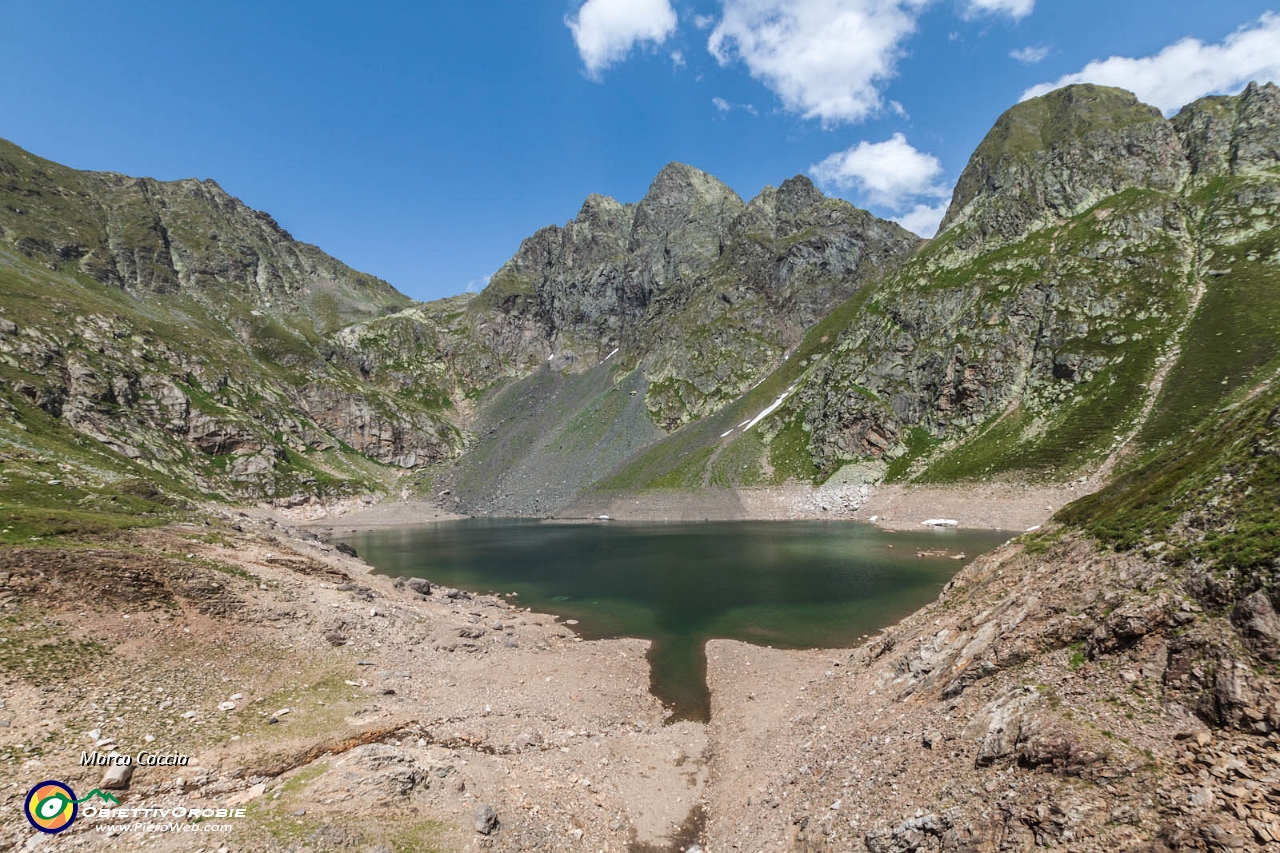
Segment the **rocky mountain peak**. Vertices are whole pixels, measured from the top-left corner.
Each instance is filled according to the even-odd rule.
[[[657,250],[669,261],[665,277],[685,277],[692,267],[705,265],[719,255],[723,235],[746,205],[728,186],[705,172],[681,163],[670,163],[659,172],[644,199],[637,205],[631,244],[633,251]]]
[[[211,180],[185,179],[169,182],[108,172],[81,172],[34,156],[9,143],[0,143],[0,243],[56,271],[71,266],[98,282],[138,297],[177,293],[193,297],[220,319],[248,322],[243,315],[253,311],[323,333],[407,304],[409,300],[384,281],[356,272],[308,244],[299,243],[267,213],[250,208]]]
[[[701,202],[715,204],[736,201],[740,206],[741,200],[733,190],[713,176],[695,167],[680,162],[672,162],[664,166],[655,177],[641,205],[686,205]]]
[[[1103,198],[1133,186],[1176,191],[1189,172],[1176,131],[1156,108],[1141,103],[1133,94],[1120,89],[1085,84],[1069,86],[1019,104],[1004,113],[975,152],[961,176],[942,226],[942,232],[961,224],[968,226],[961,240],[968,246],[991,239],[1015,239],[1039,224],[1077,214]]]
[[[781,204],[796,209],[807,207],[811,208],[821,204],[827,198],[813,183],[806,175],[801,174],[785,180],[778,189],[778,199]]]
[[[1203,98],[1184,108],[1173,120],[1194,175],[1209,177],[1269,170],[1280,164],[1280,88],[1271,83],[1252,83],[1238,96],[1216,96]]]
[[[603,222],[612,220],[618,214],[634,206],[625,206],[614,198],[593,193],[587,196],[574,221],[579,223],[588,222]]]

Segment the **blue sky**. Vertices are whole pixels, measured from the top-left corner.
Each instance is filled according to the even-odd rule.
[[[0,32],[0,135],[40,155],[72,166],[163,178],[211,177],[250,205],[271,212],[293,234],[423,300],[481,286],[533,230],[570,219],[591,191],[636,202],[664,163],[683,160],[718,176],[746,198],[797,173],[812,174],[826,190],[927,233],[970,154],[999,114],[1036,87],[1084,79],[1127,86],[1167,111],[1205,93],[1237,91],[1248,79],[1280,77],[1280,2],[1112,0],[586,0],[473,0],[463,3],[221,1],[201,4],[12,0]]]

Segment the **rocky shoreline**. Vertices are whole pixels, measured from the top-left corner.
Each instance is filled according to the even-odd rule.
[[[999,483],[930,487],[895,485],[844,484],[815,487],[793,483],[766,489],[710,489],[699,491],[661,491],[585,498],[567,509],[543,517],[558,520],[598,520],[602,515],[617,521],[711,521],[850,520],[876,524],[887,529],[918,529],[925,520],[936,518],[954,519],[959,527],[1021,533],[1044,523],[1060,508],[1097,488],[1092,480],[1059,485],[1039,486]],[[439,502],[401,499],[376,504],[355,502],[268,510],[286,521],[329,534],[336,534],[467,518],[446,508]]]
[[[139,767],[121,800],[159,808],[173,800],[247,809],[230,849],[349,849],[381,851],[430,838],[431,849],[666,851],[706,850],[873,851],[1024,849],[1045,843],[1072,850],[1250,850],[1280,834],[1280,693],[1273,678],[1247,670],[1220,620],[1210,619],[1157,563],[1100,552],[1076,535],[1035,554],[1019,539],[963,569],[939,600],[854,650],[783,651],[715,640],[707,648],[712,721],[674,723],[649,690],[644,641],[583,641],[554,617],[521,609],[513,599],[392,581],[307,531],[265,514],[216,510],[210,522],[129,533],[86,550],[36,546],[2,551],[8,638],[36,661],[24,677],[7,676],[0,755],[8,777],[0,850],[24,846],[33,835],[19,814],[25,779],[59,778],[87,791],[101,772],[75,763],[84,749],[189,753],[190,767]],[[112,663],[53,682],[41,679],[39,648],[98,648]],[[188,837],[121,831],[107,838],[117,849],[188,850]],[[87,823],[59,837],[59,849],[100,849],[104,838]],[[1205,653],[1216,657],[1217,681],[1200,669]]]

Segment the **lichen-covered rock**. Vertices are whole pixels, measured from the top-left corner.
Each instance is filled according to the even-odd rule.
[[[1264,591],[1260,590],[1245,598],[1236,608],[1232,617],[1234,623],[1238,626],[1245,641],[1254,652],[1264,659],[1272,661],[1280,660],[1280,617],[1277,613],[1271,596]]]
[[[1239,97],[1216,96],[1201,99],[1187,106],[1172,120],[1181,140],[1193,172],[1197,176],[1209,177],[1262,171],[1275,168],[1280,162],[1280,88],[1273,83],[1262,84],[1252,83]]]

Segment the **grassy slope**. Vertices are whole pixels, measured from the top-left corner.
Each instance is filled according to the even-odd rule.
[[[1263,212],[1231,202],[1236,193],[1249,187],[1255,181],[1243,178],[1217,179],[1193,195],[1191,202],[1204,212],[1200,222],[1206,271],[1217,273],[1206,278],[1207,292],[1187,333],[1180,362],[1170,374],[1153,416],[1140,435],[1143,445],[1150,448],[1171,440],[1217,411],[1226,399],[1255,383],[1259,371],[1280,356],[1280,232],[1275,229],[1274,219]],[[1232,222],[1229,232],[1215,224],[1219,219]]]
[[[1146,386],[1156,370],[1156,358],[1185,315],[1194,283],[1176,263],[1183,250],[1170,238],[1129,256],[1139,265],[1131,275],[1117,275],[1112,265],[1090,256],[1101,239],[1097,216],[1103,212],[1122,217],[1165,202],[1160,194],[1131,190],[1111,198],[1053,231],[1040,232],[1022,243],[977,260],[956,272],[963,276],[975,267],[988,266],[1002,254],[1014,251],[1024,257],[1045,257],[1060,290],[1069,288],[1121,307],[1111,322],[1095,322],[1087,335],[1063,342],[1058,349],[1105,358],[1108,365],[1086,383],[1043,390],[1039,400],[1033,392],[1013,411],[996,417],[965,438],[959,446],[945,447],[939,454],[926,444],[922,451],[935,454],[913,478],[921,482],[942,483],[1001,476],[1066,478],[1109,455],[1117,437],[1128,432],[1142,408]],[[985,292],[983,299],[998,301],[1000,286]]]
[[[707,474],[707,465],[724,432],[757,414],[767,407],[800,378],[811,365],[830,351],[838,335],[862,310],[871,291],[869,287],[844,303],[810,330],[799,347],[763,382],[715,414],[675,432],[629,461],[627,465],[598,483],[597,489],[607,492],[638,491],[648,489],[701,487]],[[775,470],[800,479],[814,479],[819,473],[803,449],[794,442],[779,443],[776,449],[761,442],[757,427],[749,433],[733,436],[729,447],[720,454],[710,478],[715,485],[761,484],[766,481],[764,461],[768,461]]]
[[[103,379],[149,375],[176,384],[188,398],[192,409],[257,438],[276,455],[270,494],[340,494],[383,490],[391,478],[387,470],[339,441],[329,450],[301,450],[301,441],[284,437],[298,426],[309,435],[317,435],[300,403],[300,388],[319,382],[339,397],[361,398],[386,421],[395,423],[402,414],[437,431],[445,442],[460,443],[461,437],[445,413],[449,399],[438,383],[405,390],[394,376],[367,381],[338,359],[328,334],[357,320],[368,320],[413,303],[385,282],[350,269],[313,246],[292,241],[267,215],[252,211],[210,182],[162,182],[71,169],[35,156],[0,139],[0,316],[20,326],[18,354],[0,360],[0,396],[10,398],[17,429],[35,424],[39,416],[11,394],[15,387],[57,390],[64,356],[88,365]],[[239,487],[221,478],[235,459],[206,455],[177,436],[141,424],[138,411],[97,401],[98,419],[115,419],[123,436],[131,427],[149,434],[144,443],[190,493],[203,477],[226,489]],[[22,335],[38,337],[37,351],[54,354],[47,364],[22,355]]]
[[[99,536],[127,528],[162,524],[186,514],[185,503],[170,496],[188,493],[184,485],[111,452],[96,441],[79,434],[43,412],[5,394],[5,401],[15,409],[16,419],[0,421],[0,544],[24,544],[51,537]]]
[[[1280,420],[1280,383],[1273,379],[1254,389],[1237,392],[1225,409],[1207,419],[1104,490],[1076,502],[1059,513],[1058,520],[1082,527],[1104,542],[1122,550],[1145,547],[1158,551],[1167,546],[1166,557],[1177,563],[1200,562],[1250,575],[1273,570],[1280,560]]]

